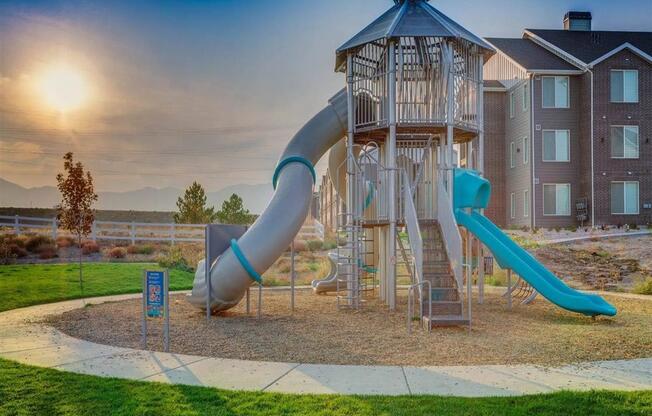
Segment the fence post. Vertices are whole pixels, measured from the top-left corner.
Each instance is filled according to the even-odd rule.
[[[171,241],[171,245],[174,246],[175,242],[176,234],[176,230],[175,223],[172,223],[171,226],[170,235]]]
[[[94,220],[91,226],[91,235],[92,241],[96,242],[97,238],[96,233],[96,221]]]
[[[20,234],[20,230],[19,217],[20,216],[16,215],[14,217],[14,232],[16,235]]]
[[[135,239],[135,224],[132,220],[130,228],[130,230],[131,244],[134,245],[135,245],[136,240]]]
[[[55,240],[56,240],[57,236],[57,221],[56,217],[52,219],[52,239]]]

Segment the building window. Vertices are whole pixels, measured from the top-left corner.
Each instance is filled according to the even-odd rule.
[[[529,209],[530,204],[529,197],[529,190],[524,190],[523,193],[523,214],[525,218],[529,217],[530,207]]]
[[[544,76],[542,79],[542,90],[543,108],[569,108],[569,77],[565,76]]]
[[[529,152],[530,154],[529,145],[529,139],[530,138],[527,137],[523,138],[523,140],[522,153],[523,151],[523,164],[527,164],[529,161]]]
[[[611,126],[611,157],[619,159],[639,159],[639,126]]]
[[[510,168],[514,168],[515,166],[515,144],[516,143],[512,142],[510,144]]]
[[[543,196],[544,216],[570,216],[570,198],[571,190],[570,184],[543,184]]]
[[[528,89],[527,84],[525,84],[522,89],[522,111],[526,111],[528,107]]]
[[[514,118],[515,106],[515,96],[513,91],[512,91],[509,96],[509,110],[510,118]]]
[[[570,162],[570,143],[569,136],[570,134],[568,130],[543,130],[543,162]]]
[[[611,70],[611,102],[618,103],[638,103],[638,70]]]
[[[510,196],[510,216],[513,220],[515,218],[516,204],[516,197],[515,193],[511,193]]]
[[[621,182],[611,182],[611,214],[628,215],[635,215],[639,214],[639,182],[633,181],[625,181]]]

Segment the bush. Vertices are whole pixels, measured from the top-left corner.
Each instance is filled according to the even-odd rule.
[[[47,245],[54,246],[55,242],[49,236],[43,235],[33,235],[28,237],[25,243],[25,247],[29,252],[38,253],[39,247]]]
[[[307,250],[307,244],[305,241],[301,240],[295,240],[294,243],[294,248],[296,252],[302,252]]]
[[[7,245],[9,252],[16,258],[22,258],[27,256],[28,254],[27,250],[14,243],[12,243]]]
[[[5,235],[0,235],[0,243],[4,243],[8,245],[14,244],[15,245],[21,248],[25,248],[25,244],[26,238],[25,236],[10,234],[3,234]]]
[[[322,249],[323,247],[323,242],[319,240],[310,240],[308,241],[307,242],[307,246],[309,251],[318,251]]]
[[[65,235],[67,236],[58,236],[56,240],[56,243],[57,247],[61,248],[65,248],[73,246],[76,242],[74,237]]]
[[[139,254],[148,255],[153,254],[155,250],[154,246],[150,245],[129,245],[131,246],[127,247],[127,252],[130,254]]]
[[[50,259],[58,257],[57,248],[55,244],[51,243],[50,244],[46,243],[47,244],[42,244],[35,250],[38,254],[40,259]]]
[[[12,253],[10,248],[9,247],[10,245],[3,239],[4,240],[0,240],[0,265],[7,265],[12,264],[16,261],[16,256]]]
[[[638,230],[639,228],[637,224],[635,223],[631,223],[633,224],[629,224],[629,229],[634,230]]]
[[[633,292],[639,294],[648,295],[652,295],[652,278],[647,278],[647,280],[641,282],[635,285],[633,289]]]
[[[125,248],[121,247],[113,247],[107,254],[109,258],[116,259],[120,259],[125,258],[127,254],[127,250]]]
[[[82,248],[81,248],[83,256],[84,255],[89,255],[94,253],[98,253],[100,250],[100,248],[97,242],[91,241],[84,241],[82,244]]]
[[[166,268],[175,269],[191,272],[193,271],[193,268],[189,266],[188,261],[183,255],[182,249],[178,246],[174,246],[164,255],[160,256],[157,260],[159,266]]]

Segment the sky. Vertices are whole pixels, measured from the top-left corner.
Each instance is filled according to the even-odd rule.
[[[393,4],[390,0],[230,0],[201,1],[62,1],[0,1],[0,177],[27,187],[55,185],[55,174],[62,169],[62,155],[69,150],[93,172],[97,191],[127,191],[147,186],[184,188],[196,179],[210,191],[236,184],[270,183],[274,167],[289,138],[345,84],[343,74],[334,72],[334,50]],[[523,27],[561,29],[563,15],[567,10],[591,10],[595,30],[652,31],[652,1],[526,0],[431,0],[431,4],[473,32],[486,37],[521,37]],[[42,86],[54,68],[65,68],[82,84],[83,97],[75,108],[62,111],[49,102]],[[324,160],[317,166],[323,174]]]

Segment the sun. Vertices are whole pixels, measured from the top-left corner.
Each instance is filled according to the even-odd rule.
[[[42,75],[38,84],[39,93],[46,104],[60,112],[65,112],[77,109],[86,101],[88,94],[88,87],[86,82],[80,73],[72,67],[62,64],[49,67]]]

